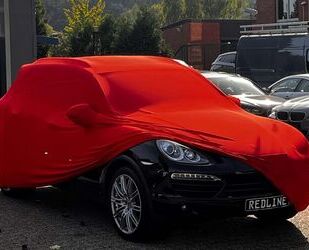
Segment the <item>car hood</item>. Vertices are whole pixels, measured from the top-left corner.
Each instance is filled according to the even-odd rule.
[[[266,95],[234,95],[243,102],[246,102],[263,108],[270,109],[281,104],[287,100],[284,99],[279,97]]]
[[[292,111],[295,110],[304,112],[308,112],[309,110],[309,96],[303,96],[301,97],[295,98],[285,102],[280,105],[276,107],[276,110]]]
[[[291,148],[295,149],[295,145],[297,145],[296,149],[302,152],[305,150],[309,156],[309,145],[307,141],[301,133],[295,129],[285,124],[278,121],[249,114],[241,110],[224,110],[224,116],[222,110],[215,109],[209,110],[201,110],[203,109],[180,112],[166,112],[159,115],[153,114],[146,116],[134,117],[138,122],[143,121],[142,126],[150,121],[157,126],[152,126],[152,133],[159,129],[160,133],[167,131],[170,137],[171,134],[178,137],[182,142],[185,138],[191,143],[197,142],[201,147],[210,149],[241,157],[246,156],[261,156],[279,154],[287,154]],[[287,132],[292,136],[291,141],[287,142],[284,137]]]
[[[155,136],[158,138],[167,138],[204,151],[209,151],[240,159],[262,173],[273,182],[281,192],[287,196],[292,203],[296,206],[298,210],[303,210],[308,206],[309,198],[308,180],[309,176],[309,144],[305,137],[296,129],[286,124],[279,121],[253,115],[241,110],[225,110],[212,109],[208,110],[194,110],[183,112],[169,112],[158,114],[149,113],[146,115],[138,115],[131,118],[135,128],[138,127],[146,134],[151,130],[151,137]],[[302,194],[299,190],[303,190]]]

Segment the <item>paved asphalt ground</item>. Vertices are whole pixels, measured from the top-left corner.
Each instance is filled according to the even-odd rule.
[[[78,195],[79,198],[71,198],[75,195],[52,189],[38,190],[34,195],[25,200],[9,198],[0,193],[0,250],[13,249],[102,249],[106,248],[125,249],[169,249],[173,248],[182,249],[196,248],[205,249],[309,249],[309,209],[299,214],[289,222],[278,225],[266,225],[254,218],[239,218],[214,220],[198,219],[186,219],[176,218],[169,222],[169,233],[163,238],[157,241],[145,244],[136,244],[124,241],[116,234],[103,206],[88,199],[83,195]]]

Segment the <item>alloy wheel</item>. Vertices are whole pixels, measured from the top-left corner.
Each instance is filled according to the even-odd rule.
[[[123,233],[128,235],[134,233],[137,229],[139,225],[141,220],[142,210],[141,196],[138,187],[135,182],[130,176],[125,174],[121,174],[115,179],[111,189],[111,205],[112,215],[115,222],[117,226]]]

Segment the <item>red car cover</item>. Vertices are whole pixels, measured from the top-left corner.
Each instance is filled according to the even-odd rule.
[[[33,187],[59,183],[79,175],[99,165],[106,163],[130,148],[146,141],[161,138],[167,138],[199,149],[233,157],[243,161],[264,174],[295,206],[299,211],[305,209],[309,203],[309,143],[302,134],[292,127],[278,121],[256,116],[244,111],[231,100],[194,70],[167,58],[153,57],[120,57],[54,58],[42,59],[32,64],[23,66],[14,84],[8,92],[0,101],[0,187]]]

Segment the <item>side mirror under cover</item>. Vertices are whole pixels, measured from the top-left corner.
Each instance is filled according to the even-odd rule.
[[[81,104],[75,105],[70,108],[67,113],[67,117],[76,124],[87,128],[92,127],[96,125],[99,119],[99,113],[98,113],[92,109],[90,105],[85,103],[86,104]]]

